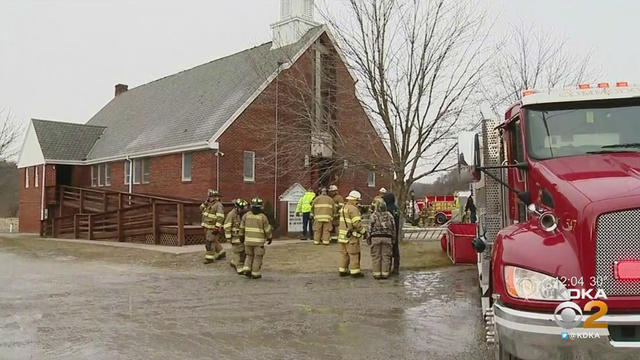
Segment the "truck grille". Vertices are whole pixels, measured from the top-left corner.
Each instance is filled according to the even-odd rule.
[[[597,221],[596,230],[596,276],[603,281],[601,287],[608,296],[635,295],[640,295],[640,282],[620,281],[614,278],[614,265],[616,261],[630,259],[640,259],[640,209],[634,209],[608,213],[600,215]]]

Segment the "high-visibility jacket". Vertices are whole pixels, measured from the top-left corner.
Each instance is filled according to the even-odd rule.
[[[334,212],[334,202],[332,198],[326,195],[320,195],[313,200],[312,205],[312,209],[311,211],[315,220],[319,222],[331,222],[333,218]]]
[[[262,213],[255,214],[251,212],[247,212],[242,218],[240,228],[240,232],[241,236],[244,236],[245,241],[245,245],[256,246],[264,245],[267,239],[272,239],[272,228],[266,215]]]
[[[312,207],[311,204],[315,197],[315,193],[310,191],[307,191],[299,201],[296,210],[297,213],[306,213],[311,212]]]
[[[357,206],[350,204],[345,204],[343,208],[339,211],[339,227],[338,242],[343,243],[347,243],[350,239],[347,235],[349,230],[353,231],[352,232],[351,238],[355,238],[360,239],[364,235],[365,231],[361,221],[361,214]]]
[[[337,220],[338,220],[339,211],[341,210],[344,205],[344,199],[341,195],[337,194],[333,196],[333,200],[335,205],[334,210],[334,219]]]
[[[206,203],[201,205],[202,215],[202,227],[208,229],[221,228],[225,219],[224,216],[224,207],[220,201],[216,201],[212,203]]]
[[[224,222],[224,230],[225,238],[231,241],[232,245],[233,244],[241,243],[240,227],[242,218],[237,209],[233,208],[227,215]]]

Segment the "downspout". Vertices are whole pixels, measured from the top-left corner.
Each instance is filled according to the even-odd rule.
[[[215,154],[216,156],[216,190],[219,191],[220,191],[219,180],[220,171],[219,170],[220,162],[220,158],[221,154],[219,150],[220,149],[217,149]]]
[[[45,219],[44,215],[45,211],[45,189],[46,165],[46,161],[43,165],[42,177],[41,206],[41,221]]]

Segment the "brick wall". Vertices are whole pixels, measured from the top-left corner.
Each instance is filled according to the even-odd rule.
[[[35,187],[35,167],[31,167],[19,169],[20,178],[19,211],[19,232],[31,232],[36,233],[40,231],[40,214],[42,195],[42,164],[38,168],[39,182],[38,187]],[[29,169],[29,187],[25,188],[25,177],[26,169]]]
[[[212,150],[202,151],[192,152],[192,172],[191,181],[182,181],[182,154],[178,153],[148,158],[149,162],[150,177],[148,184],[133,184],[133,193],[161,195],[182,198],[205,199],[208,188],[215,188],[215,182],[216,158]],[[116,191],[129,192],[129,185],[124,184],[125,164],[129,161],[121,161],[111,162],[111,186],[101,186],[95,188],[102,189],[108,189]],[[91,167],[87,166],[77,172],[82,174],[81,183],[91,184]]]
[[[184,183],[181,178],[182,154],[173,154],[150,158],[150,184],[133,185],[133,192],[187,198],[204,199],[208,188],[216,188],[216,166],[219,159],[220,181],[220,190],[226,200],[241,197],[247,200],[257,195],[279,208],[278,196],[296,182],[306,186],[314,185],[314,173],[304,166],[304,155],[310,152],[309,146],[296,145],[294,158],[279,158],[282,167],[289,166],[288,171],[279,173],[276,190],[273,164],[261,160],[273,155],[273,148],[270,144],[275,134],[275,113],[276,82],[272,82],[265,90],[218,139],[223,156],[218,159],[212,150],[194,152],[192,160],[192,180]],[[345,169],[339,164],[335,183],[340,187],[340,191],[344,196],[351,190],[356,189],[363,193],[363,202],[368,202],[382,186],[390,188],[392,180],[391,175],[380,170],[381,166],[389,164],[389,159],[383,144],[376,134],[355,95],[355,86],[345,65],[338,61],[336,69],[337,88],[341,89],[336,96],[337,108],[336,118],[342,136],[352,140],[347,142],[345,151],[361,155],[369,164],[380,164],[376,169],[376,187],[367,186],[368,169],[360,167],[350,167]],[[21,190],[20,213],[21,231],[37,231],[39,218],[39,195],[32,188]],[[297,76],[306,81],[312,79],[313,51],[309,49],[290,70],[278,76],[279,95],[297,91],[290,83],[291,76]],[[102,188],[126,192],[129,188],[124,182],[124,161],[111,162],[111,186]],[[245,182],[243,178],[243,151],[254,151],[256,155],[255,182]],[[73,185],[91,187],[91,166],[75,166],[73,172]],[[295,121],[295,113],[281,110],[278,119],[283,125]],[[266,124],[259,133],[252,130],[254,124]],[[282,220],[287,216],[282,210],[278,215]],[[37,216],[26,216],[34,211]],[[321,40],[327,44],[326,36]],[[284,142],[281,147],[289,146]]]

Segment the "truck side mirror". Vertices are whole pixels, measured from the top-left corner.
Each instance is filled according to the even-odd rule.
[[[480,181],[481,177],[481,173],[479,169],[480,165],[480,150],[478,133],[470,132],[462,132],[458,138],[458,170],[461,180],[465,181],[474,182]]]

